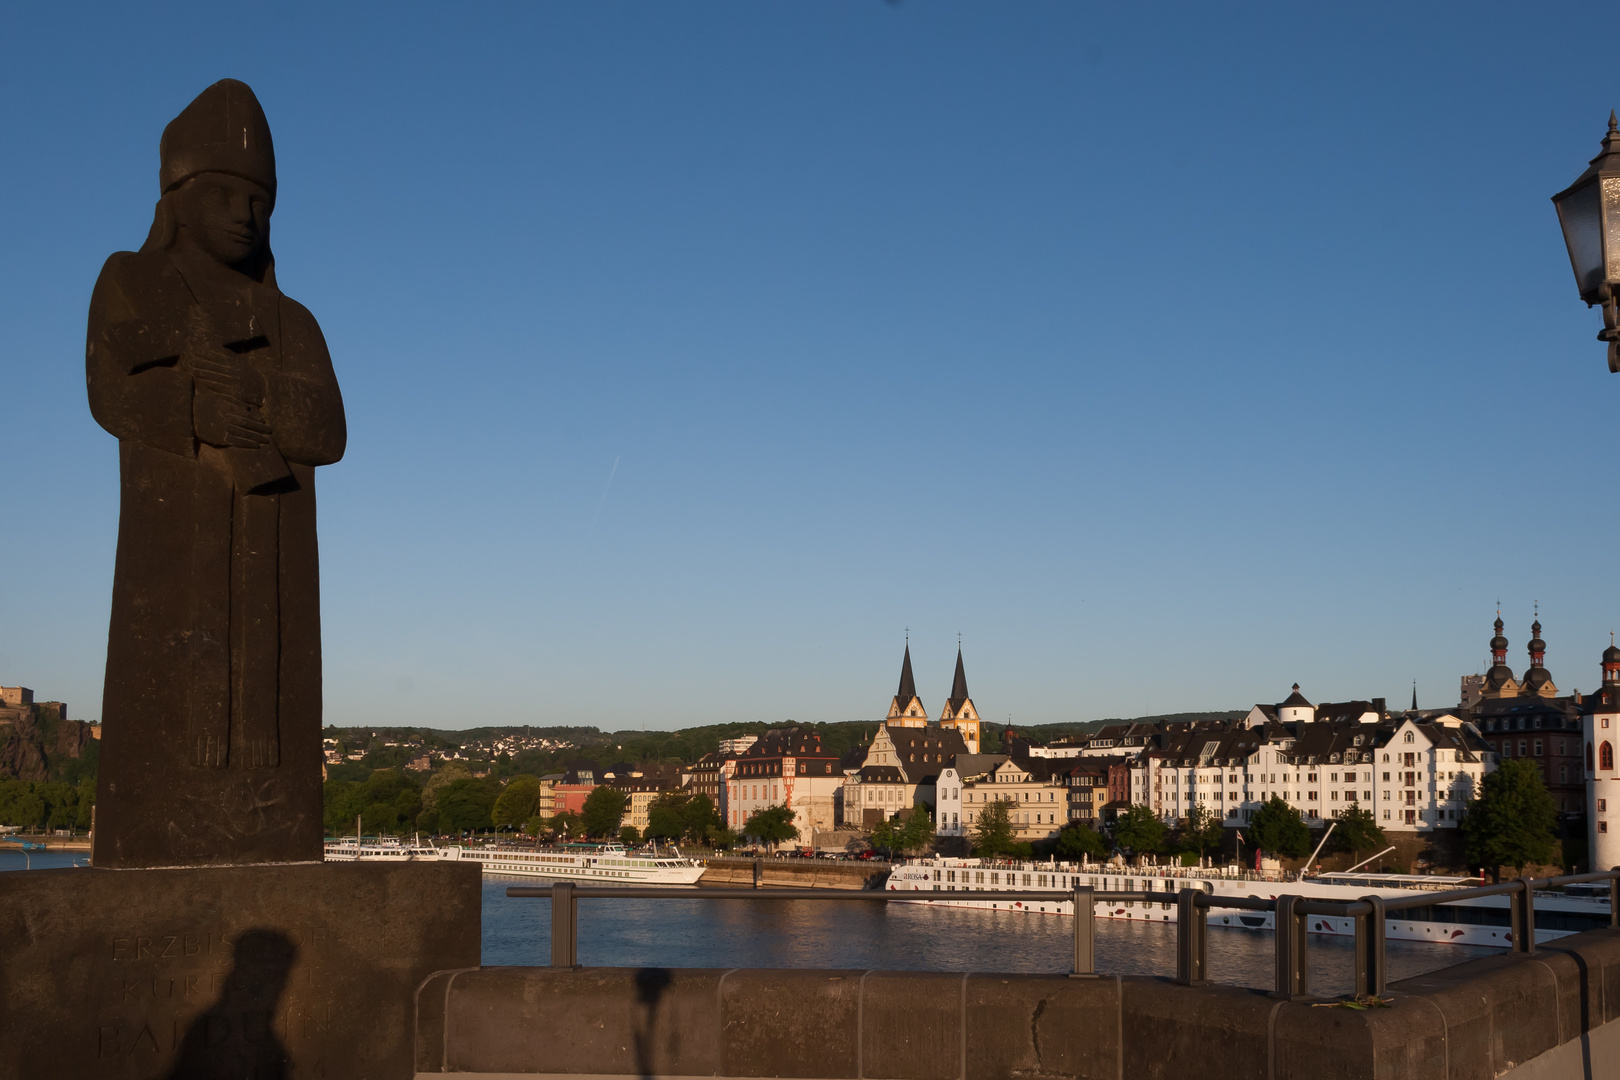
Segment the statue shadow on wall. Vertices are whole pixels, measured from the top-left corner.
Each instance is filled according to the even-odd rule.
[[[283,1080],[289,1074],[289,1053],[273,1027],[298,949],[283,932],[255,928],[242,933],[235,941],[233,966],[215,1002],[192,1022],[183,1040],[176,1063],[166,1080]]]
[[[657,1016],[662,997],[674,979],[671,971],[663,968],[643,968],[636,971],[635,980],[639,1016],[634,1035],[634,1040],[638,1071],[643,1080],[652,1080],[657,1074],[655,1067]]]

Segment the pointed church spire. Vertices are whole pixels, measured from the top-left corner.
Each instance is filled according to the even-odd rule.
[[[953,710],[958,709],[969,697],[961,648],[959,643],[952,689],[950,697]]]
[[[1411,711],[1415,713],[1418,711],[1417,695],[1415,679],[1413,681]]]
[[[909,652],[909,641],[908,639],[905,649],[899,685],[896,697],[902,708],[917,696]]]

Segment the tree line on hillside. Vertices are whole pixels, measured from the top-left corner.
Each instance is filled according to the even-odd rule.
[[[563,771],[583,757],[665,764],[689,764],[718,749],[720,740],[755,735],[793,722],[772,723],[756,722],[704,726],[672,731],[626,731],[606,733],[593,728],[481,728],[458,731],[405,728],[326,729],[325,736],[336,740],[343,751],[363,753],[362,759],[329,767],[328,779],[362,780],[375,768],[400,767],[424,752],[442,761],[457,752],[500,778],[523,774],[539,776]],[[879,726],[875,721],[803,724],[819,734],[824,752],[838,756],[870,741]],[[566,745],[524,748],[515,753],[499,752],[480,758],[473,745],[493,743],[497,737],[513,735],[549,738]]]

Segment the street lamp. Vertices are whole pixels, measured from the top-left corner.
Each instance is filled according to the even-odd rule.
[[[1603,306],[1605,328],[1597,336],[1608,343],[1609,371],[1620,372],[1620,312],[1616,294],[1620,281],[1620,134],[1615,113],[1611,111],[1607,132],[1602,141],[1602,150],[1573,184],[1553,197],[1581,298],[1589,307],[1597,303]]]

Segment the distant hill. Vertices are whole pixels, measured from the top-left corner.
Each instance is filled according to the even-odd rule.
[[[442,758],[458,754],[472,763],[487,762],[498,774],[559,772],[579,760],[594,760],[600,764],[650,762],[689,763],[717,750],[721,740],[762,732],[791,722],[784,720],[696,726],[673,731],[635,730],[604,731],[592,726],[487,726],[464,729],[361,727],[327,727],[325,737],[337,740],[346,754],[361,754],[359,758],[328,768],[332,778],[361,779],[375,768],[398,767],[426,752]],[[1129,718],[1013,726],[1020,735],[1037,742],[1048,742],[1061,737],[1094,732],[1105,725],[1132,722],[1175,722],[1240,719],[1247,709],[1169,714]],[[836,755],[870,740],[880,725],[874,721],[806,724],[820,732],[824,748]],[[1000,751],[1002,726],[983,724],[983,751],[992,753]]]

